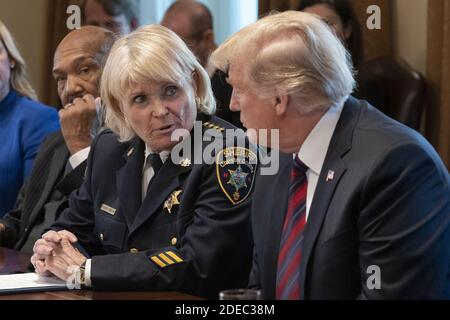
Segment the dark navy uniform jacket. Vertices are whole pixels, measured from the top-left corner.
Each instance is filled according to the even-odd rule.
[[[91,258],[91,279],[94,290],[119,290],[178,291],[218,299],[218,290],[246,287],[251,266],[252,248],[252,237],[249,213],[252,189],[257,164],[250,164],[249,158],[255,158],[255,152],[248,149],[235,147],[233,142],[225,142],[225,129],[236,128],[219,118],[202,115],[202,132],[212,130],[220,137],[215,140],[221,146],[220,151],[212,156],[225,155],[224,161],[218,160],[210,164],[196,164],[188,157],[179,163],[173,163],[169,157],[151,183],[146,198],[141,201],[141,187],[145,145],[138,137],[127,143],[118,142],[117,136],[109,131],[100,134],[92,144],[85,181],[80,189],[72,194],[69,201],[69,208],[64,211],[52,228],[56,230],[65,229],[74,233],[78,238],[78,244]],[[209,142],[200,143],[201,152]],[[244,133],[240,131],[241,138],[245,139]]]

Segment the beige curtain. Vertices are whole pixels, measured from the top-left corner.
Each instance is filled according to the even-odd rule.
[[[67,13],[66,13],[68,6],[75,4],[76,5],[81,5],[82,0],[59,0],[55,1],[48,1],[48,19],[46,49],[46,61],[44,61],[47,71],[44,76],[43,80],[46,86],[42,99],[46,104],[54,106],[60,106],[60,101],[57,93],[56,84],[52,76],[53,58],[55,51],[59,43],[69,31],[66,26],[66,21],[68,17]]]
[[[427,34],[428,38],[427,42],[427,79],[429,91],[428,94],[429,100],[427,108],[426,134],[428,139],[438,151],[445,164],[450,168],[450,0],[428,0],[428,29]]]

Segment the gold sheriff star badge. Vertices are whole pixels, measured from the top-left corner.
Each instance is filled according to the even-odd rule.
[[[178,197],[182,192],[182,190],[175,190],[164,203],[164,209],[167,209],[168,213],[171,214],[172,207],[176,205],[180,205],[180,203]]]

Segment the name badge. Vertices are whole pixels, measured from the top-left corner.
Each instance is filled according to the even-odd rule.
[[[111,215],[115,215],[116,211],[117,210],[105,204],[102,204],[101,208],[100,209],[105,212]]]

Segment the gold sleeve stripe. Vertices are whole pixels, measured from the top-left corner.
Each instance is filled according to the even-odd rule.
[[[175,261],[173,261],[167,257],[164,253],[160,253],[158,256],[162,259],[168,264],[170,265],[175,263],[173,262]]]
[[[156,256],[152,256],[151,259],[152,261],[160,267],[162,268],[166,266],[166,264],[157,257]]]
[[[177,262],[183,262],[183,260],[177,255],[171,251],[169,251],[165,253]]]

